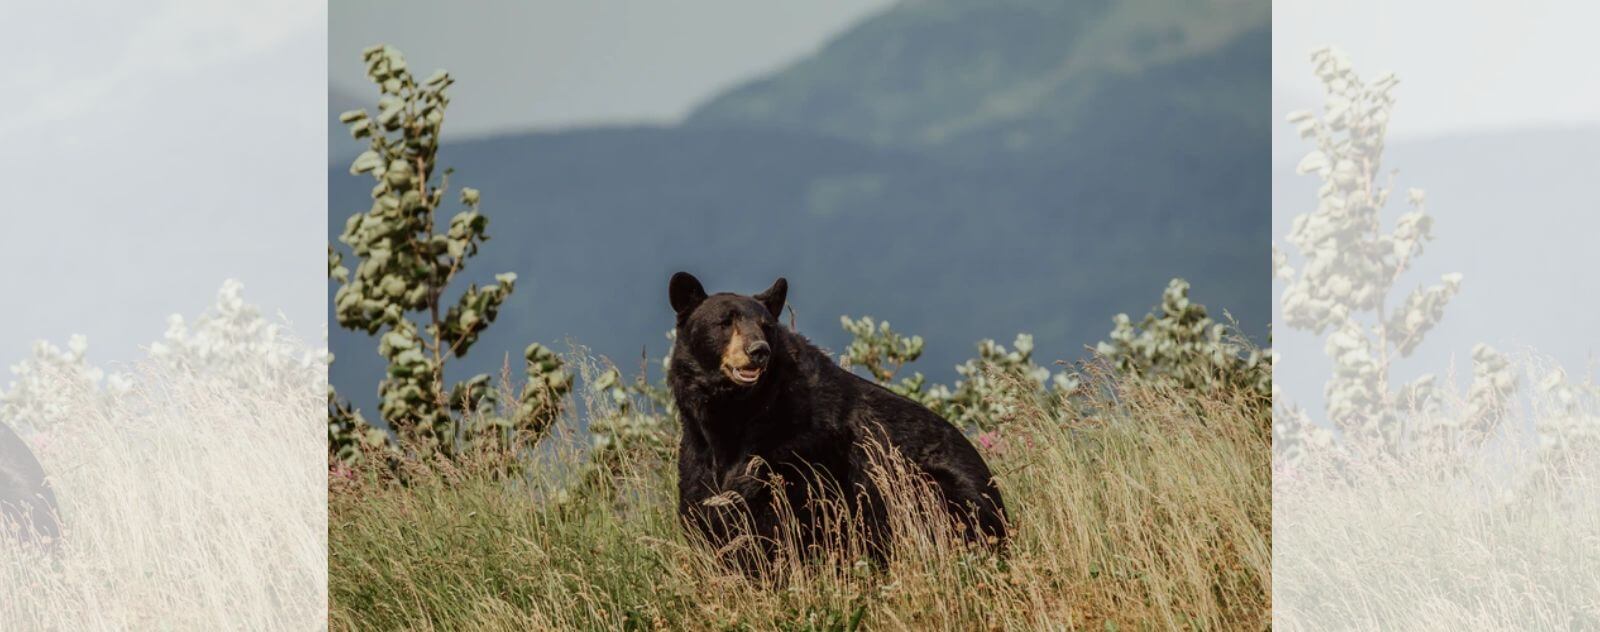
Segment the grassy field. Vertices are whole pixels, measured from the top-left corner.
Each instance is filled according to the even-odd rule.
[[[27,435],[59,498],[64,530],[58,549],[47,551],[0,536],[0,630],[314,630],[324,628],[326,503],[323,392],[309,380],[288,382],[252,364],[227,373],[212,365],[200,371],[142,362],[132,367],[131,388],[116,395],[75,386],[73,379],[55,379],[47,404],[63,421],[55,427]],[[311,368],[304,377],[315,379],[323,369]]]
[[[1274,628],[1284,630],[1358,629],[1411,630],[1600,629],[1600,507],[1600,479],[1591,460],[1561,476],[1544,467],[1520,466],[1517,478],[1503,478],[1503,466],[1425,469],[1414,463],[1402,466],[1371,464],[1346,476],[1309,479],[1302,471],[1295,480],[1277,482],[1275,586],[1278,601]],[[1520,489],[1534,479],[1541,492]]]
[[[1331,454],[1282,469],[1274,477],[1274,628],[1285,630],[1355,629],[1372,630],[1600,630],[1600,432],[1600,390],[1586,397],[1547,390],[1549,368],[1533,361],[1527,370],[1525,398],[1501,421],[1502,431],[1485,445],[1473,443],[1416,451],[1401,459]],[[1408,419],[1412,427],[1455,424],[1469,415],[1469,403],[1454,397],[1433,412]],[[1554,427],[1568,430],[1560,441]]]
[[[692,630],[1265,629],[1270,625],[1271,541],[1270,431],[1260,412],[1235,395],[1200,395],[1102,378],[1085,401],[1020,409],[980,448],[995,471],[1010,511],[1014,540],[1004,560],[947,544],[938,532],[900,539],[887,570],[851,560],[818,563],[788,562],[770,585],[731,572],[683,534],[675,518],[676,472],[671,449],[632,449],[613,461],[599,485],[573,487],[590,453],[586,441],[573,439],[571,418],[537,450],[538,458],[517,476],[507,476],[506,459],[492,455],[407,463],[405,485],[372,470],[337,471],[329,495],[329,616],[332,629],[688,629]],[[889,500],[904,521],[919,521],[915,493]],[[605,414],[603,402],[590,401],[590,414]]]

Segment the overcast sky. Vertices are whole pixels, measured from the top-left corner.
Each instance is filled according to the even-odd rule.
[[[192,318],[208,305],[227,277],[244,281],[246,300],[292,318],[297,332],[320,343],[326,306],[325,7],[320,0],[221,3],[208,0],[138,0],[117,2],[0,3],[0,82],[7,98],[0,99],[0,174],[6,188],[0,242],[0,286],[6,298],[0,313],[0,367],[16,364],[39,338],[64,347],[70,334],[87,334],[91,361],[125,361],[139,355],[138,346],[160,339],[169,313]]]
[[[1335,44],[1347,51],[1359,70],[1374,75],[1385,70],[1397,72],[1404,86],[1392,133],[1395,138],[1445,134],[1452,131],[1600,123],[1600,75],[1592,70],[1594,27],[1600,23],[1600,3],[1553,0],[1459,0],[1394,2],[1389,0],[1275,0],[1273,4],[1273,71],[1275,116],[1319,102],[1320,86],[1310,72],[1309,52],[1317,46]]]
[[[465,136],[497,130],[554,127],[613,122],[673,122],[716,91],[778,67],[812,52],[843,28],[893,3],[889,0],[808,0],[804,2],[752,2],[748,0],[697,0],[689,3],[628,0],[481,2],[440,3],[423,0],[339,0],[330,4],[330,82],[344,93],[372,101],[375,93],[365,78],[358,51],[373,43],[386,42],[401,49],[414,69],[425,75],[440,67],[452,71],[460,81],[454,88],[449,131]]]

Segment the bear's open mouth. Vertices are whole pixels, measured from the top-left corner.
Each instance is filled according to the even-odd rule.
[[[764,369],[757,366],[748,366],[741,368],[735,368],[727,365],[723,365],[724,373],[735,383],[741,385],[753,385],[758,381]]]

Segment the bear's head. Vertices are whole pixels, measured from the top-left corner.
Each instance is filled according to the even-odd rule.
[[[731,384],[738,387],[752,387],[759,383],[770,367],[776,346],[781,344],[778,334],[778,319],[784,306],[787,288],[786,280],[779,277],[769,289],[753,296],[723,293],[708,296],[699,281],[688,272],[677,272],[669,284],[669,301],[677,316],[677,346],[706,374],[716,369]]]

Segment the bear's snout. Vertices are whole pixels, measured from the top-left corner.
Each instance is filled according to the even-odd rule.
[[[763,340],[757,340],[750,343],[746,348],[745,353],[751,364],[757,367],[765,367],[771,355],[769,344]]]
[[[771,356],[769,343],[758,333],[754,335],[748,335],[743,327],[736,326],[723,353],[722,366],[723,371],[736,385],[749,386],[757,382],[766,368]]]

